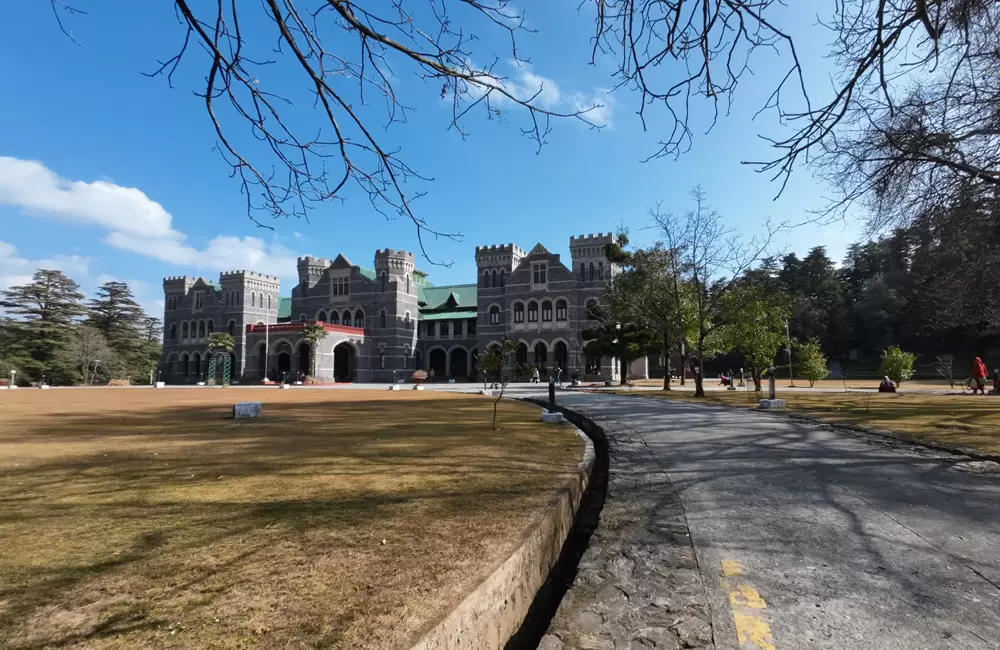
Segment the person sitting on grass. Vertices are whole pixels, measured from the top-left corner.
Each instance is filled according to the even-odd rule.
[[[896,386],[888,376],[884,376],[884,377],[878,388],[878,392],[883,393],[896,393]]]
[[[971,387],[974,395],[978,389],[981,394],[986,394],[985,388],[986,382],[986,378],[988,375],[987,370],[985,365],[979,357],[976,357],[973,363],[971,373],[972,379],[972,383]]]

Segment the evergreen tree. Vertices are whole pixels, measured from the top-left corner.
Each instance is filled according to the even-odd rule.
[[[142,309],[136,301],[129,286],[125,282],[112,281],[104,283],[98,290],[96,297],[87,302],[88,314],[87,323],[104,334],[105,338],[113,345],[118,342],[134,342],[140,338],[140,330],[146,317]]]
[[[83,296],[79,291],[79,285],[59,271],[40,269],[34,275],[29,284],[12,287],[1,294],[0,304],[11,317],[6,329],[13,349],[11,357],[18,360],[21,368],[33,381],[40,381],[43,374],[53,383],[71,383],[80,377],[68,354],[68,345],[72,338],[74,321],[86,311],[82,304]]]

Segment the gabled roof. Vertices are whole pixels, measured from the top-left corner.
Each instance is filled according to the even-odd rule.
[[[330,268],[335,269],[340,269],[351,268],[353,265],[348,258],[346,258],[341,252],[335,259],[331,264]]]
[[[473,284],[455,285],[436,287],[417,287],[422,311],[434,311],[464,309],[462,310],[477,309],[477,285]]]
[[[544,246],[540,241],[528,254],[530,255],[539,254],[550,254],[548,250]]]

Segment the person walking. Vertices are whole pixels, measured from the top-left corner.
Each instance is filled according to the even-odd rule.
[[[563,370],[560,366],[556,366],[556,383],[561,390],[563,388],[562,377]]]
[[[973,363],[971,372],[972,380],[972,388],[974,395],[977,389],[984,395],[986,394],[985,385],[986,387],[986,379],[988,375],[986,367],[980,357],[976,357]]]

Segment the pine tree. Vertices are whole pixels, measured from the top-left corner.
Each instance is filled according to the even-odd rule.
[[[88,301],[88,325],[102,332],[109,342],[113,345],[120,341],[137,341],[140,337],[140,329],[146,317],[141,307],[135,300],[131,290],[127,283],[114,281],[104,283],[98,290],[96,297]]]
[[[59,271],[38,269],[29,284],[12,287],[1,294],[0,305],[6,309],[11,318],[7,328],[14,350],[11,356],[18,359],[22,369],[32,380],[39,381],[45,373],[49,380],[56,383],[70,383],[78,378],[78,374],[67,353],[67,347],[72,337],[74,322],[85,312],[82,302],[83,296],[79,291],[79,285]]]

